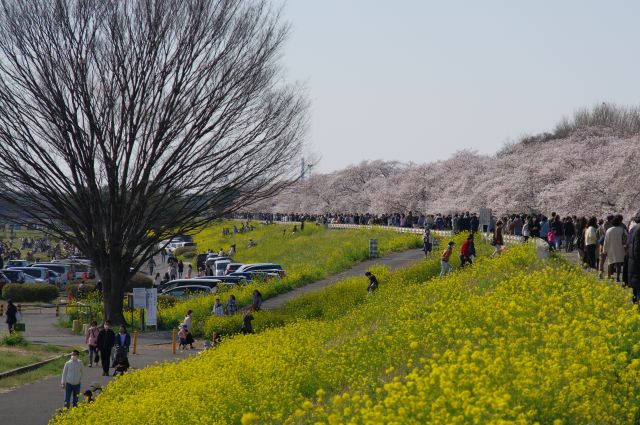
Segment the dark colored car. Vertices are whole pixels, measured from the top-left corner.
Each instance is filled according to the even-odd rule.
[[[5,285],[11,283],[12,283],[10,279],[4,275],[5,274],[0,273],[0,293]]]
[[[23,272],[16,270],[2,269],[0,271],[5,277],[9,279],[10,283],[23,283],[25,282],[25,278]]]

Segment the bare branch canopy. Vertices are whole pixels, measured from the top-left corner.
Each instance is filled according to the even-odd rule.
[[[79,249],[93,260],[104,282],[106,316],[120,322],[123,288],[131,273],[156,252],[158,240],[195,229],[216,217],[278,193],[294,177],[307,126],[307,103],[300,87],[284,83],[278,60],[289,29],[266,1],[216,0],[1,0],[0,19],[0,198]]]

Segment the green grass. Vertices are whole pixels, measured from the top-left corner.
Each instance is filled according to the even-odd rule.
[[[65,362],[69,359],[67,355],[49,363],[35,370],[25,373],[5,378],[0,380],[0,395],[4,392],[10,391],[17,387],[55,376],[60,376]],[[39,348],[45,351],[50,350],[47,359],[63,353],[69,352],[74,348],[68,347],[61,347],[49,345],[44,345],[40,346],[34,345],[30,346]],[[87,364],[87,354],[81,351],[80,356],[84,363]],[[81,350],[81,347],[75,347]]]
[[[67,348],[49,345],[25,344],[27,345],[10,346],[0,345],[0,372],[5,372],[20,367],[48,359],[57,355],[58,355],[68,349]]]
[[[281,263],[287,274],[286,278],[262,283],[253,283],[215,296],[201,297],[193,297],[168,308],[160,308],[159,313],[161,324],[165,329],[175,326],[183,319],[188,308],[194,310],[194,332],[197,337],[205,332],[204,319],[209,317],[216,296],[219,296],[224,303],[230,294],[235,294],[239,306],[250,305],[251,295],[254,289],[259,289],[265,300],[349,268],[355,263],[368,259],[369,253],[369,239],[377,239],[379,256],[395,251],[421,247],[421,236],[414,234],[399,233],[381,229],[365,230],[355,230],[347,229],[331,230],[308,222],[304,230],[292,235],[293,225],[266,225],[255,223],[256,230],[247,233],[222,236],[222,228],[233,228],[234,222],[227,221],[215,224],[193,236],[200,252],[210,248],[215,252],[222,248],[227,251],[231,244],[235,244],[237,249],[233,261],[244,263],[263,262]],[[248,247],[249,239],[253,239],[257,246]]]

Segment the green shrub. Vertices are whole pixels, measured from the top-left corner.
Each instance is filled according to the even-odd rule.
[[[58,297],[58,290],[56,286],[48,284],[6,284],[2,291],[2,295],[5,300],[10,298],[14,301],[19,302],[30,302],[37,301],[48,302],[52,301]]]
[[[153,279],[149,276],[143,273],[139,272],[132,277],[130,279],[126,287],[125,292],[131,292],[133,288],[153,288]]]
[[[1,341],[0,340],[0,345],[11,346],[18,346],[16,345],[24,346],[28,344],[27,340],[24,337],[21,333],[17,332],[12,332],[12,333],[4,335]]]
[[[74,283],[72,284],[68,284],[66,287],[67,295],[71,295],[72,297],[77,298],[78,296],[78,290],[81,284],[79,283]],[[95,290],[95,284],[91,284],[85,283],[85,294],[86,294]]]
[[[197,251],[195,246],[189,246],[187,247],[181,247],[177,248],[174,252],[175,257],[183,256],[185,258],[192,258],[196,256],[197,255]]]

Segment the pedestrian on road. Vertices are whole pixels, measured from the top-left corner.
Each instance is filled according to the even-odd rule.
[[[640,290],[640,224],[640,211],[634,219],[636,224],[631,230],[628,241],[628,266],[629,284],[633,291],[633,302],[637,304]]]
[[[116,340],[116,345],[125,349],[127,353],[131,344],[131,337],[129,333],[128,333],[125,325],[121,325]]]
[[[378,288],[379,284],[377,279],[375,275],[373,275],[370,271],[366,271],[368,272],[365,272],[365,276],[368,278],[369,282],[367,290],[369,294],[373,293]]]
[[[177,279],[178,269],[176,264],[174,263],[176,262],[172,262],[170,268],[170,279],[173,280]]]
[[[78,397],[80,390],[81,382],[83,371],[83,367],[82,363],[79,359],[79,350],[73,350],[70,357],[70,360],[65,363],[63,370],[61,381],[61,387],[65,390],[64,405],[65,408],[69,408],[71,399],[72,397],[72,406],[76,408],[78,401]]]
[[[164,248],[160,250],[161,259],[162,263],[165,263],[166,259],[166,257],[167,253],[165,248]]]
[[[13,331],[14,327],[17,322],[17,309],[12,300],[13,299],[8,299],[7,302],[6,321],[10,333]]]
[[[448,244],[447,248],[443,251],[441,258],[441,268],[440,277],[441,277],[451,272],[452,268],[451,264],[449,263],[450,257],[452,253],[454,242],[450,241]]]
[[[231,294],[228,300],[226,307],[226,314],[228,315],[232,315],[236,313],[237,311],[237,307],[235,295]]]
[[[179,260],[177,268],[178,270],[178,277],[181,278],[182,278],[184,270],[184,264],[182,260]]]
[[[430,229],[426,228],[424,231],[423,238],[423,249],[425,253],[425,258],[428,258],[432,251],[433,246],[433,242]]]
[[[191,279],[192,275],[192,270],[193,268],[191,263],[189,263],[187,267],[187,279]]]
[[[621,282],[622,268],[624,262],[625,252],[625,248],[627,241],[627,234],[622,224],[622,220],[620,216],[615,216],[612,221],[612,226],[606,231],[603,246],[603,254],[606,259],[608,267],[608,277],[611,278],[614,272],[616,273],[616,281]]]
[[[253,291],[252,296],[252,307],[255,311],[259,311],[262,303],[262,295],[257,289]]]
[[[97,346],[100,353],[103,371],[103,376],[109,376],[110,361],[111,355],[112,350],[116,342],[116,338],[115,334],[111,328],[111,323],[108,319],[104,323],[103,329],[99,332],[97,342]]]
[[[149,274],[152,275],[153,275],[154,270],[156,266],[156,264],[153,258],[153,257],[149,260],[148,264],[149,268]]]
[[[191,331],[192,329],[192,315],[193,311],[192,310],[188,310],[186,315],[183,321],[182,325],[186,325],[188,330]]]
[[[96,359],[98,351],[97,344],[98,336],[99,334],[99,330],[97,326],[97,322],[95,320],[91,322],[86,334],[85,341],[88,347],[89,353],[89,367],[93,367],[94,360],[97,365],[97,359]]]
[[[160,273],[156,273],[156,275],[154,279],[154,287],[156,287],[156,288],[160,285],[161,281]]]

